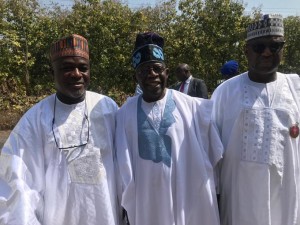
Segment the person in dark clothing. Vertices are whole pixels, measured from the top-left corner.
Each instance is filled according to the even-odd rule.
[[[179,82],[169,88],[171,88],[180,91],[190,96],[194,97],[198,97],[208,99],[208,94],[207,87],[205,83],[202,79],[195,78],[192,76],[190,67],[188,64],[182,63],[184,64],[179,64],[175,71],[175,74]]]

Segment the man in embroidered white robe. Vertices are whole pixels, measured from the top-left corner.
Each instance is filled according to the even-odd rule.
[[[52,45],[51,57],[57,93],[45,98],[30,109],[20,120],[11,133],[2,150],[0,157],[0,224],[21,225],[55,225],[110,225],[119,224],[117,214],[116,187],[113,158],[113,140],[115,128],[115,114],[118,108],[113,100],[105,96],[92,92],[86,91],[90,76],[87,42],[84,38],[78,35],[72,35],[58,41]],[[79,47],[75,47],[77,43],[81,43]],[[67,46],[62,45],[67,42]]]
[[[130,98],[120,109],[117,114],[116,143],[118,165],[122,182],[122,193],[121,204],[127,212],[130,225],[164,225],[168,224],[181,225],[219,225],[219,218],[216,200],[213,169],[222,155],[222,146],[217,132],[210,119],[212,106],[212,101],[191,97],[174,90],[165,89],[169,70],[165,66],[161,53],[157,59],[157,51],[162,53],[163,39],[155,33],[146,33],[137,35],[137,41],[143,42],[137,47],[133,57],[138,81],[143,91],[141,95]],[[139,54],[141,61],[134,57]],[[145,46],[143,39],[147,42]]]
[[[266,27],[249,26],[245,53],[249,63],[249,71],[222,83],[215,91],[212,97],[214,104],[213,117],[219,129],[224,147],[224,155],[220,165],[220,197],[221,225],[300,225],[300,183],[299,130],[297,131],[299,120],[299,89],[294,85],[300,82],[298,75],[284,74],[276,72],[282,56],[282,50],[284,42],[282,17],[275,15],[265,15],[261,21]],[[290,133],[290,128],[295,128],[295,133]]]

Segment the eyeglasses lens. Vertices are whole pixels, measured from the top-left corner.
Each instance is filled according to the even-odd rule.
[[[157,74],[161,74],[165,69],[165,67],[156,65],[153,66],[140,69],[138,73],[141,75],[147,75],[149,74],[151,70],[155,73]]]
[[[253,43],[252,48],[255,53],[262,54],[265,50],[268,47],[270,51],[274,54],[275,53],[277,53],[283,48],[284,42],[274,42],[269,45],[263,44],[265,43],[260,43],[254,44]]]

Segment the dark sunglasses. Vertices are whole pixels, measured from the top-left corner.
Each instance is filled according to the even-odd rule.
[[[252,49],[255,53],[262,54],[265,50],[268,47],[270,51],[274,54],[278,53],[283,47],[285,42],[274,42],[268,45],[264,43],[260,43],[252,44],[249,45],[253,48]]]
[[[147,67],[138,69],[137,71],[138,75],[145,76],[146,76],[150,73],[151,69],[154,73],[158,74],[161,74],[166,68],[165,66],[161,65],[154,65]]]

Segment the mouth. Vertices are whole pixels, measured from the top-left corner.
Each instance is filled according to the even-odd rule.
[[[69,86],[72,87],[76,88],[77,89],[84,87],[84,83],[80,82],[75,82],[77,83],[70,83]]]
[[[147,86],[150,86],[155,87],[160,85],[160,82],[158,81],[151,81],[147,83]]]
[[[265,58],[261,60],[260,63],[260,64],[264,66],[268,65],[272,65],[273,64],[273,60],[270,58]]]
[[[272,62],[268,61],[263,61],[265,62],[261,62],[260,66],[263,67],[270,67],[274,64]]]
[[[150,83],[147,85],[147,89],[149,90],[153,90],[151,91],[157,90],[161,88],[160,83]]]

